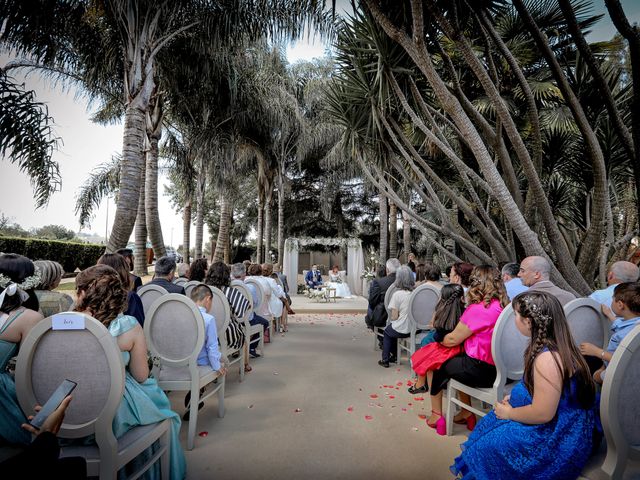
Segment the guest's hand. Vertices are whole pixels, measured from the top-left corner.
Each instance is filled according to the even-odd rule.
[[[72,398],[71,396],[66,396],[56,410],[51,413],[44,422],[42,426],[39,430],[29,424],[22,424],[22,428],[35,435],[45,432],[51,432],[56,436],[63,422],[66,410]],[[40,411],[42,407],[40,405],[36,405],[34,409],[36,413]],[[31,421],[35,416],[32,415],[27,418]]]
[[[509,420],[513,407],[509,404],[508,397],[504,397],[506,398],[501,402],[499,402],[495,405],[494,410],[497,418],[500,419]]]
[[[612,322],[616,320],[616,316],[610,307],[604,304],[601,304],[601,310],[604,315]]]
[[[597,357],[601,355],[602,349],[597,347],[596,346],[592,344],[587,342],[584,342],[580,344],[579,349],[581,354],[584,355]]]
[[[227,368],[223,366],[221,366],[221,367],[217,372],[219,377],[225,376],[227,372]]]

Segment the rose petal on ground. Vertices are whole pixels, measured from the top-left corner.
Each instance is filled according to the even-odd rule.
[[[427,417],[427,416],[423,414],[419,414],[418,416],[421,420],[425,420]]]
[[[347,409],[347,410],[349,413],[353,412],[353,406],[349,406]]]
[[[412,406],[414,405],[411,403],[406,404],[411,407]]]
[[[373,417],[369,415],[365,415],[365,420],[369,421],[373,419]]]
[[[376,394],[370,394],[370,398],[374,399],[378,398],[378,395]]]
[[[407,409],[406,408],[402,408],[403,413],[404,412],[407,412]]]
[[[403,385],[402,382],[397,382],[396,384],[398,387]]]
[[[204,437],[208,436],[208,431],[203,431],[198,434],[200,437]]]
[[[393,395],[389,395],[389,399],[395,399],[395,396]]]
[[[422,397],[414,397],[414,401],[424,401],[424,398]]]

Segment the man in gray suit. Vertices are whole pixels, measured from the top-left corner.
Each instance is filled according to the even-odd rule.
[[[576,298],[574,294],[558,287],[549,280],[551,271],[551,265],[548,260],[540,256],[531,256],[525,258],[520,265],[518,276],[522,281],[523,285],[529,287],[529,291],[539,291],[548,293],[556,297],[563,306]]]

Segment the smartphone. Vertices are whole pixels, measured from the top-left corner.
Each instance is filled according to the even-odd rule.
[[[36,415],[29,423],[35,428],[40,429],[47,418],[50,415],[57,409],[62,402],[76,387],[77,383],[67,379],[65,379],[59,386]]]

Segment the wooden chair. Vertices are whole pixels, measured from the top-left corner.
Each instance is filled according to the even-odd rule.
[[[254,335],[259,335],[259,346],[262,357],[264,355],[264,328],[261,324],[253,325],[249,324],[249,319],[254,311],[253,301],[253,297],[250,291],[244,282],[240,280],[231,280],[231,286],[239,290],[249,302],[250,306],[242,320],[244,324],[246,339],[251,343],[251,337]]]
[[[159,366],[154,365],[154,375],[163,390],[178,391],[191,391],[187,440],[188,451],[193,449],[197,427],[198,407],[199,403],[218,393],[218,417],[224,417],[224,399],[225,377],[220,377],[209,365],[197,366],[197,358],[205,343],[204,321],[198,307],[184,295],[172,293],[164,296],[153,304],[145,321],[144,330],[148,348],[159,363]],[[200,389],[214,382],[218,378],[216,386],[204,396],[200,398]]]
[[[229,303],[224,293],[216,287],[209,285],[213,295],[211,310],[208,312],[216,318],[217,330],[221,353],[228,359],[230,368],[232,364],[239,363],[240,382],[244,381],[245,351],[244,345],[237,349],[232,349],[227,345],[226,331],[231,320],[231,311]],[[248,340],[245,337],[245,342]]]
[[[606,440],[606,455],[594,458],[583,472],[583,476],[592,480],[607,479],[619,480],[625,478],[636,479],[640,478],[640,418],[635,409],[635,405],[640,395],[640,326],[636,326],[623,340],[616,350],[611,361],[607,367],[601,394],[600,407],[601,420]],[[628,461],[633,459],[633,465]]]
[[[160,286],[152,284],[148,284],[139,288],[137,292],[142,302],[145,315],[145,319],[150,309],[154,302],[163,296],[168,294],[167,290]]]
[[[123,397],[125,378],[125,371],[120,350],[116,341],[102,323],[87,315],[75,312],[66,312],[60,315],[71,316],[80,322],[84,322],[84,329],[74,330],[52,330],[52,317],[46,318],[33,327],[21,346],[16,367],[16,385],[19,402],[24,412],[32,412],[35,404],[43,405],[63,380],[67,378],[79,384],[73,393],[73,400],[68,408],[58,438],[77,439],[95,435],[95,445],[76,445],[65,447],[61,452],[62,456],[81,456],[86,459],[88,476],[97,476],[101,479],[116,479],[119,470],[151,446],[154,442],[159,441],[159,448],[140,468],[136,475],[141,475],[159,460],[163,480],[169,478],[170,419],[149,425],[135,427],[118,439],[113,434],[112,422]]]
[[[398,338],[398,360],[400,360],[402,350],[407,352],[409,363],[411,367],[410,357],[415,353],[417,344],[419,344],[424,335],[420,335],[416,332],[428,330],[430,322],[440,297],[440,291],[431,285],[425,284],[415,289],[412,293],[409,302],[408,313],[412,326],[409,338]]]
[[[497,375],[492,388],[476,388],[468,386],[454,379],[449,380],[447,389],[446,424],[447,435],[452,435],[453,409],[453,403],[483,417],[487,413],[464,403],[456,397],[456,392],[463,392],[490,405],[494,405],[502,400],[511,390],[516,382],[507,384],[507,380],[521,380],[524,370],[524,352],[529,342],[529,338],[520,333],[515,323],[515,313],[510,303],[503,310],[495,324],[492,337],[492,355],[497,371]]]

